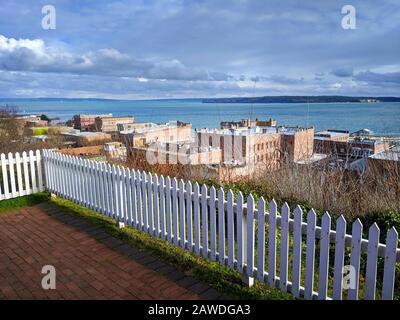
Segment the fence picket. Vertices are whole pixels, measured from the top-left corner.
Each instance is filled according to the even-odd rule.
[[[125,182],[124,180],[125,186],[125,190],[126,208],[125,223],[131,226],[132,226],[132,199],[131,180],[131,172],[128,168],[124,168],[125,172],[124,171]]]
[[[344,257],[346,229],[347,222],[342,214],[336,222],[336,230],[335,247],[334,268],[333,291],[333,299],[338,300],[342,300],[343,278]]]
[[[398,240],[398,234],[395,228],[393,227],[387,232],[386,243],[385,258],[383,279],[382,298],[384,300],[393,300],[394,288],[395,281],[396,261],[396,255]]]
[[[178,183],[176,178],[173,178],[172,183],[172,209],[173,215],[172,219],[173,227],[173,241],[175,245],[179,245],[179,221],[178,202],[178,198],[177,200],[178,194]]]
[[[366,271],[365,284],[365,300],[375,300],[376,288],[377,265],[380,230],[377,224],[375,223],[369,228],[368,245],[368,250]]]
[[[324,300],[327,298],[328,286],[329,257],[330,245],[331,218],[331,216],[326,211],[322,217],[321,226],[320,254],[319,265],[319,272],[318,287],[319,285],[318,294],[318,300]]]
[[[147,183],[147,175],[145,171],[143,171],[142,174],[142,190],[141,188],[142,194],[141,193],[142,201],[142,230],[146,232],[148,232],[148,210],[147,203],[148,205],[147,198],[147,193],[146,189]]]
[[[131,182],[130,180],[131,186],[131,208],[132,212],[131,225],[135,227],[137,227],[138,223],[137,217],[138,213],[137,208],[137,187],[136,183],[138,178],[137,173],[135,170],[131,170]]]
[[[32,192],[34,193],[38,192],[38,189],[36,179],[35,162],[34,154],[32,150],[30,150],[29,153],[30,170],[32,185]]]
[[[190,181],[188,181],[186,185],[186,205],[187,225],[187,235],[188,243],[187,248],[191,251],[193,251],[193,227],[192,206],[192,185]]]
[[[159,195],[158,191],[159,181],[157,174],[154,175],[153,184],[153,198],[154,218],[154,234],[156,237],[160,237],[160,222],[159,215],[160,217],[159,208]]]
[[[246,244],[247,234],[247,216],[243,214],[243,203],[244,201],[242,192],[239,191],[237,197],[236,213],[237,221],[237,267],[239,271],[243,273],[245,265],[247,261],[247,248]]]
[[[282,207],[281,218],[281,226],[280,261],[280,289],[285,292],[287,291],[288,277],[289,252],[289,227],[290,209],[286,201]]]
[[[194,235],[195,249],[195,253],[200,256],[200,214],[199,210],[200,190],[199,184],[196,182],[194,186],[194,205],[193,209],[194,215]]]
[[[216,261],[216,238],[217,234],[216,227],[216,211],[215,207],[216,195],[216,191],[214,186],[213,185],[210,189],[210,256],[211,260]]]
[[[140,230],[142,230],[143,226],[143,214],[142,199],[142,195],[141,191],[142,187],[142,173],[138,170],[136,173],[136,188],[137,208],[137,228]]]
[[[41,154],[39,150],[36,150],[35,156],[37,165],[38,175],[38,188],[39,192],[42,192],[44,189],[43,180],[42,163],[42,158]]]
[[[23,165],[24,174],[25,186],[25,195],[27,195],[31,194],[30,181],[29,176],[30,178],[28,167],[29,160],[27,156],[27,154],[25,151],[22,153]],[[52,171],[51,169],[52,177],[52,191],[54,191],[55,185],[54,180],[56,175],[53,169],[53,153],[52,156]],[[3,171],[3,177],[7,177],[6,176]],[[2,168],[5,168],[5,166],[3,167],[2,165]]]
[[[163,175],[161,175],[160,178],[160,213],[161,235],[161,239],[165,240],[166,236],[166,225],[165,216],[166,212],[165,195],[165,180]]]
[[[8,153],[8,161],[10,177],[11,193],[11,197],[13,198],[17,197],[17,193],[15,179],[15,174],[14,165],[15,161],[14,160],[12,152]]]
[[[254,223],[254,199],[252,195],[250,194],[247,198],[247,271],[246,273],[248,277],[253,277],[254,267]]]
[[[234,215],[233,210],[234,198],[232,190],[229,190],[227,196],[227,235],[228,257],[228,264],[233,270],[234,266],[234,240],[235,242],[234,235]]]
[[[186,241],[186,229],[185,208],[185,196],[184,198],[185,192],[185,184],[182,178],[179,183],[179,217],[180,217],[179,221],[180,235],[180,246],[185,249]]]
[[[207,258],[208,254],[208,215],[207,194],[207,186],[203,183],[201,190],[201,212],[202,240],[202,248],[201,253],[202,251],[202,256]]]
[[[148,233],[152,235],[154,235],[154,217],[153,202],[154,204],[153,195],[153,177],[151,173],[148,174],[147,188],[147,192],[148,208],[147,212],[148,216]]]
[[[275,286],[276,272],[276,236],[277,214],[277,205],[275,200],[271,200],[269,207],[269,219],[268,224],[269,222],[268,231],[268,282],[271,286]]]
[[[295,297],[299,297],[300,295],[301,266],[302,254],[302,227],[303,213],[301,208],[298,205],[294,211],[294,220],[293,243],[293,252],[292,275],[292,290],[291,288],[292,293]]]
[[[354,269],[355,274],[354,275],[354,286],[351,286],[348,293],[348,300],[358,300],[359,285],[360,265],[361,249],[361,245],[363,226],[360,220],[358,219],[352,224],[352,236],[351,251],[350,264]]]
[[[225,198],[225,193],[222,187],[220,187],[218,191],[218,237],[219,241],[218,246],[218,250],[219,260],[220,264],[224,265],[225,263],[225,210],[224,206]]]
[[[16,162],[17,180],[17,186],[18,196],[22,196],[25,195],[23,185],[22,178],[22,174],[21,167],[22,161],[19,152],[17,152],[15,156]],[[1,190],[0,193],[1,195]]]
[[[1,156],[2,178],[3,176],[3,187],[4,197],[5,199],[9,199],[10,198],[8,180],[8,172],[7,167],[5,154],[3,152],[1,155]]]
[[[260,281],[264,282],[265,260],[265,201],[262,197],[259,199],[258,206],[258,225],[257,248],[257,277]]]
[[[307,219],[307,227],[306,250],[306,268],[305,273],[306,271],[305,278],[305,299],[311,300],[313,296],[314,280],[315,253],[315,235],[316,219],[316,215],[313,209],[308,212]]]
[[[167,233],[168,237],[167,237],[169,242],[172,242],[172,224],[171,205],[171,180],[169,176],[166,179],[166,217]]]

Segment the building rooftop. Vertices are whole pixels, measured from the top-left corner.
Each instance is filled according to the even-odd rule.
[[[344,135],[348,135],[349,133],[349,131],[341,130],[324,130],[322,131],[317,132],[314,134],[314,138],[319,140],[332,139],[330,138],[340,137]]]
[[[75,130],[71,130],[71,131],[63,133],[60,134],[67,135],[81,137],[89,137],[102,136],[106,134],[102,132],[86,132]]]
[[[292,135],[297,132],[305,130],[310,128],[295,127],[287,126],[277,126],[279,127],[272,126],[268,127],[264,126],[253,126],[249,128],[245,127],[241,128],[219,129],[215,128],[209,129],[210,128],[197,129],[196,132],[203,133],[209,133],[225,135],[233,135],[244,136],[262,134],[274,134],[278,133],[286,135]]]
[[[169,121],[169,122],[161,124],[151,123],[144,123],[147,125],[144,127],[135,128],[128,130],[124,130],[119,133],[124,134],[129,134],[134,133],[139,134],[152,132],[164,129],[175,127],[180,127],[188,125],[192,125],[189,123],[185,123],[178,121]]]
[[[381,152],[375,154],[370,156],[370,158],[375,159],[381,160],[385,160],[400,161],[400,146],[399,146],[392,148],[392,149]]]

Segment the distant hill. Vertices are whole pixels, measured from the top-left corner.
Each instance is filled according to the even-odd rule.
[[[263,97],[241,97],[223,98],[219,98],[203,99],[202,102],[205,103],[345,103],[350,102],[354,103],[361,102],[400,102],[400,97],[362,97],[340,96],[265,96]]]

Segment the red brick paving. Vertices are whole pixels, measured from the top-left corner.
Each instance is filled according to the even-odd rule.
[[[183,274],[172,267],[134,248],[107,234],[99,227],[94,226],[76,217],[60,212],[54,206],[45,203],[0,215],[0,299],[193,299],[222,297],[219,293],[194,279]],[[42,277],[41,270],[44,265],[53,265],[56,269],[56,290],[44,290],[41,286]]]

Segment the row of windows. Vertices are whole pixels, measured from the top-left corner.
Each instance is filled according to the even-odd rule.
[[[264,144],[266,149],[271,148],[276,148],[278,145],[277,141],[268,141],[270,142],[263,143],[259,143],[254,146],[254,149],[255,151],[264,150]]]
[[[273,153],[269,153],[268,155],[268,153],[264,155],[257,155],[257,162],[264,161],[265,158],[266,161],[271,160],[277,157],[278,155],[279,154],[275,152]]]

